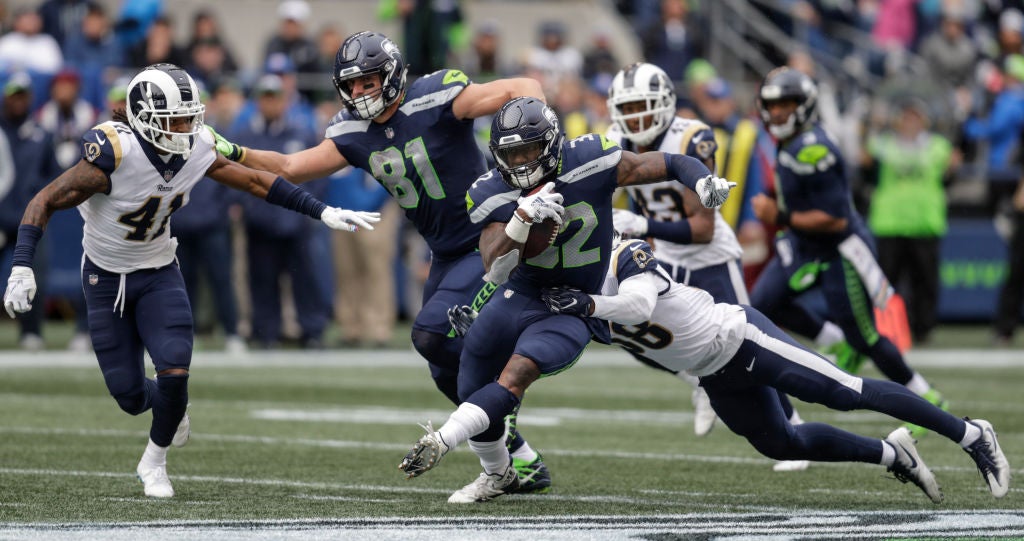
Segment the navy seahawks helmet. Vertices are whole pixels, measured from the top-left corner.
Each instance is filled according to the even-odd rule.
[[[140,137],[161,151],[182,155],[187,159],[195,142],[195,138],[204,128],[205,105],[200,101],[200,92],[195,82],[187,72],[174,64],[162,63],[149,66],[137,74],[127,85],[126,114],[129,124]],[[172,121],[182,118],[188,122],[188,132],[176,132],[171,130]]]
[[[564,136],[555,112],[541,101],[531,97],[520,97],[506,102],[493,118],[489,146],[503,180],[512,188],[529,189],[539,184],[557,170]]]
[[[373,119],[398,100],[405,90],[408,69],[397,45],[389,38],[379,33],[364,31],[348,37],[339,49],[336,56],[332,81],[345,107],[357,118],[365,120]],[[353,80],[369,74],[379,74],[381,79],[381,87],[378,91],[352,99]]]
[[[807,75],[795,69],[784,66],[772,70],[765,78],[758,92],[757,105],[762,119],[766,127],[772,135],[779,139],[786,139],[803,130],[806,125],[816,119],[817,87],[813,80]],[[773,126],[768,109],[770,103],[788,100],[796,102],[797,107],[784,124]]]

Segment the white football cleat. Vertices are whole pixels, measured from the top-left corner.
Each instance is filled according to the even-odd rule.
[[[710,400],[705,390],[700,387],[696,387],[692,394],[692,401],[694,408],[694,433],[699,437],[707,435],[713,429],[717,416],[711,405]]]
[[[426,425],[420,425],[426,432],[407,454],[399,465],[399,469],[406,473],[406,478],[409,479],[418,476],[435,467],[441,459],[450,449],[441,438],[439,434],[433,430],[432,424],[429,420]]]
[[[519,480],[518,475],[510,460],[509,464],[503,473],[489,474],[482,472],[477,479],[451,495],[448,500],[449,503],[475,503],[488,501],[501,495],[513,492],[519,487]]]
[[[935,503],[941,503],[943,495],[939,486],[933,474],[923,461],[915,448],[915,442],[909,430],[904,427],[900,427],[889,434],[884,441],[895,450],[896,456],[893,464],[887,468],[902,483],[911,482],[917,486]]]
[[[136,470],[138,479],[144,484],[144,492],[146,496],[157,498],[170,498],[174,496],[174,491],[166,473],[166,466],[162,465],[153,467],[144,466],[141,461]]]
[[[176,430],[171,443],[175,447],[182,447],[188,443],[190,436],[190,419],[188,411],[190,404],[186,405],[186,411]]]
[[[773,466],[773,471],[778,472],[787,472],[804,471],[809,467],[810,461],[806,460],[779,460]]]
[[[994,497],[1000,498],[1006,495],[1009,489],[1010,469],[1006,458],[996,438],[996,434],[990,422],[984,420],[966,420],[980,429],[982,433],[981,437],[969,446],[965,450],[974,460],[983,478],[987,484]]]

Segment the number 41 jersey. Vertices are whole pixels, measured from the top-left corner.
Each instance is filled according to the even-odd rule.
[[[174,260],[177,243],[170,235],[169,219],[172,213],[187,203],[190,190],[199,182],[216,159],[213,136],[206,130],[201,130],[187,161],[180,155],[161,155],[149,144],[143,141],[124,123],[108,121],[93,128],[82,136],[82,158],[104,172],[110,180],[110,192],[91,196],[77,208],[85,221],[83,243],[85,253],[93,263],[110,272],[127,273],[142,269],[164,267]]]

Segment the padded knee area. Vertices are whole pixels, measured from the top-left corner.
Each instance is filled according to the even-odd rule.
[[[413,329],[411,336],[413,345],[417,352],[430,363],[457,373],[461,351],[462,339],[458,337],[450,337],[417,329]]]
[[[127,413],[133,415],[138,415],[148,410],[150,406],[149,396],[145,391],[112,395],[120,408]]]
[[[158,372],[174,368],[183,368],[187,369],[190,365],[193,346],[192,342],[186,338],[178,337],[172,337],[164,341],[159,348],[159,353],[153,357],[154,365]]]

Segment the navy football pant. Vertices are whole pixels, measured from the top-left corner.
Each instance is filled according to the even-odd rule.
[[[123,410],[135,416],[152,408],[153,416],[150,437],[157,445],[168,446],[178,424],[184,415],[187,402],[187,379],[161,376],[155,381],[146,378],[143,353],[148,350],[158,373],[171,369],[189,369],[193,344],[192,314],[181,274],[176,262],[158,269],[139,270],[125,275],[122,289],[122,275],[102,270],[85,257],[82,274],[92,344],[109,392]],[[123,312],[119,295],[120,291],[123,295]]]
[[[757,310],[746,306],[747,323],[744,342],[737,353],[724,368],[712,375],[700,378],[719,417],[731,430],[747,439],[761,454],[777,460],[851,461],[880,463],[882,448],[878,439],[863,437],[823,423],[806,423],[794,426],[789,423],[778,398],[778,391],[811,403],[817,403],[842,411],[861,409],[876,411],[927,428],[958,442],[964,435],[964,422],[914,394],[903,386],[893,382],[857,377],[841,370],[826,359],[804,347],[783,332]]]

